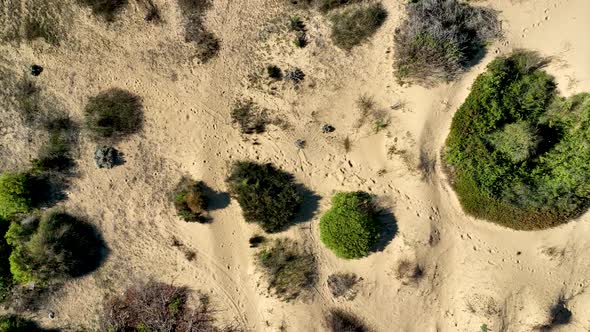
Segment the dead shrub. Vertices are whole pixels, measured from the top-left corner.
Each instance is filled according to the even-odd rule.
[[[405,259],[402,260],[397,263],[396,273],[396,277],[400,280],[405,284],[418,282],[423,276],[424,272],[422,268],[418,263]]]
[[[332,294],[335,298],[342,297],[348,300],[353,300],[356,296],[357,292],[356,285],[363,279],[352,273],[336,273],[329,276],[327,280],[327,284]]]
[[[365,323],[362,319],[351,313],[340,309],[332,309],[326,313],[324,319],[325,324],[329,331],[334,332],[368,332],[373,331]]]
[[[266,110],[261,109],[255,105],[252,101],[237,101],[234,106],[231,112],[232,123],[237,124],[242,134],[257,134],[262,133],[266,130],[266,126],[269,122]]]

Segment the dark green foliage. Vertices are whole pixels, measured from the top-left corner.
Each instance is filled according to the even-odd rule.
[[[332,30],[331,34],[333,42],[339,47],[347,50],[362,43],[376,33],[377,31],[385,21],[387,17],[387,13],[382,4],[377,3],[360,7],[352,7],[335,14],[331,17],[332,25]]]
[[[13,248],[10,258],[10,267],[14,280],[19,283],[36,282],[47,282],[82,276],[98,268],[103,257],[102,251],[104,244],[94,228],[85,222],[65,213],[59,212],[49,212],[37,223],[35,219],[30,218],[23,222],[13,222],[5,235],[7,241]]]
[[[97,96],[89,98],[88,102],[84,110],[84,114],[87,127],[100,139],[120,139],[140,131],[143,125],[143,108],[140,97],[121,89],[114,88],[99,93]]]
[[[320,224],[320,238],[326,247],[332,250],[337,256],[348,259],[365,257],[375,248],[380,236],[380,224],[375,215],[375,210],[370,195],[364,192],[345,192],[337,193],[332,199],[332,207],[321,217]]]
[[[107,21],[114,21],[119,12],[128,4],[128,0],[77,0],[79,4],[84,5],[90,7],[92,11],[95,16],[101,17]]]
[[[265,131],[268,120],[265,110],[261,110],[251,101],[237,101],[231,112],[232,123],[237,124],[243,134],[263,133]],[[274,68],[273,73],[274,75]]]
[[[270,245],[262,250],[258,254],[258,261],[264,270],[268,279],[269,288],[277,296],[283,300],[287,301],[295,299],[307,291],[311,290],[315,285],[317,281],[317,264],[314,257],[309,253],[305,252],[293,242],[288,240],[276,240]]]
[[[203,182],[195,181],[185,177],[183,177],[177,186],[173,194],[174,205],[179,216],[184,220],[188,222],[204,222],[208,220],[205,217],[207,206],[207,198],[204,191],[205,187]]]
[[[228,181],[230,193],[238,202],[242,210],[246,222],[257,223],[267,232],[279,232],[290,225],[302,201],[302,196],[297,190],[291,175],[277,168],[270,163],[266,164],[244,161],[234,162]]]
[[[13,173],[7,172],[0,175],[0,217],[4,219],[9,219],[16,215],[28,213],[32,208],[30,176],[24,173]]]
[[[33,321],[26,319],[20,317],[15,315],[5,315],[0,318],[0,332],[37,332],[50,331],[41,328]]]
[[[268,65],[267,68],[267,72],[269,77],[273,79],[279,80],[282,79],[283,75],[281,70],[278,66],[274,65]]]
[[[495,11],[481,7],[475,7],[457,0],[421,0],[409,2],[406,6],[407,17],[397,29],[394,37],[395,49],[395,60],[396,75],[400,81],[414,81],[425,84],[431,84],[439,80],[450,81],[472,63],[474,59],[483,48],[486,42],[500,35],[501,28]]]
[[[9,257],[11,253],[12,249],[10,245],[6,241],[3,236],[0,240],[0,302],[3,302],[9,294],[13,284],[13,279],[10,270]],[[0,218],[0,234],[5,234],[10,224],[9,221],[1,217]]]
[[[537,54],[520,51],[508,57],[500,57],[489,64],[487,71],[479,76],[473,85],[470,94],[454,116],[447,143],[446,160],[454,187],[465,211],[477,217],[493,221],[512,228],[525,230],[551,227],[577,216],[588,208],[590,194],[590,94],[581,94],[568,98],[556,97],[554,79],[539,68],[545,63]]]
[[[119,332],[135,331],[139,332],[152,331],[187,332],[215,332],[230,331],[214,327],[213,307],[212,309],[208,296],[200,293],[198,305],[194,308],[189,306],[187,302],[189,298],[190,292],[187,287],[180,287],[151,280],[145,283],[139,283],[129,288],[120,296],[113,296],[104,303],[100,321],[102,331]]]
[[[362,320],[353,314],[349,312],[339,309],[331,309],[325,316],[325,324],[330,332],[367,332],[371,331]]]

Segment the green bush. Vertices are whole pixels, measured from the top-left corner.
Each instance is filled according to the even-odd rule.
[[[335,14],[331,17],[332,25],[331,37],[335,45],[344,49],[350,49],[360,44],[375,34],[387,18],[387,13],[382,4],[378,3],[365,6],[349,8],[341,12]]]
[[[128,4],[128,0],[77,0],[79,4],[89,7],[92,11],[95,16],[101,17],[107,21],[114,21],[118,13]]]
[[[33,218],[21,223],[13,222],[4,236],[13,249],[9,259],[11,272],[15,281],[19,283],[36,282],[46,282],[82,276],[98,268],[103,257],[104,243],[93,227],[85,222],[65,213],[59,212],[48,212],[38,223]]]
[[[13,279],[10,270],[9,257],[11,253],[12,249],[10,245],[6,241],[3,237],[0,240],[0,302],[4,301],[10,293],[10,291],[13,285]],[[5,234],[10,224],[8,221],[0,217],[0,234]]]
[[[302,201],[302,196],[297,190],[292,176],[270,164],[262,164],[245,161],[234,162],[228,181],[230,194],[237,200],[242,210],[246,222],[257,223],[267,232],[279,232],[290,225]]]
[[[305,252],[294,242],[287,240],[276,240],[258,253],[258,262],[265,271],[268,281],[268,287],[281,299],[287,301],[295,299],[301,295],[306,291],[312,290],[317,281],[317,264],[314,257],[309,253]]]
[[[489,64],[486,72],[480,75],[473,84],[470,94],[454,116],[447,144],[445,159],[453,186],[465,211],[476,217],[494,221],[512,228],[529,230],[555,226],[577,216],[588,208],[590,195],[590,94],[581,94],[568,98],[557,97],[554,79],[540,69],[546,62],[537,55],[531,52],[519,51],[510,56],[498,58]]]
[[[482,50],[488,41],[499,36],[501,32],[501,27],[495,11],[481,7],[475,7],[457,0],[422,0],[408,2],[406,6],[407,17],[396,30],[394,38],[395,49],[394,56],[394,63],[397,78],[401,81],[414,81],[424,84],[432,84],[439,80],[450,81],[471,64],[476,57]]]
[[[0,332],[40,332],[47,331],[49,330],[42,329],[34,322],[20,317],[15,315],[5,315],[0,317]]]
[[[96,96],[90,98],[84,110],[84,114],[87,127],[100,139],[120,139],[132,134],[136,133],[141,130],[143,123],[143,108],[140,97],[121,89],[114,88],[101,92]]]
[[[206,213],[207,205],[207,198],[205,194],[205,186],[202,182],[183,177],[177,186],[173,194],[173,199],[176,210],[179,216],[184,220],[188,222],[205,222],[206,220],[204,214]]]
[[[23,214],[29,212],[32,208],[30,181],[30,177],[24,173],[15,173],[7,172],[0,175],[0,217],[8,219],[18,214]]]
[[[332,250],[337,256],[348,259],[365,257],[373,250],[379,239],[381,226],[375,215],[374,207],[371,201],[371,196],[364,192],[345,192],[343,193],[337,193],[332,199],[332,207],[320,218],[320,238],[326,247]]]

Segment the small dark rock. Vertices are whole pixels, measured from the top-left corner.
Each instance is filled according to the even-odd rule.
[[[101,168],[105,168],[109,169],[122,164],[123,163],[122,154],[117,150],[113,147],[107,146],[101,146],[96,149],[94,157],[97,167]]]
[[[31,75],[35,76],[39,76],[43,71],[43,67],[38,65],[35,65],[35,64],[31,66]]]
[[[321,129],[322,133],[331,133],[335,131],[335,127],[332,127],[334,126],[328,124],[324,124]]]
[[[298,83],[304,80],[305,76],[305,75],[301,69],[297,68],[293,68],[288,71],[287,71],[285,75],[285,79],[288,80],[295,82],[293,83]]]
[[[257,247],[265,241],[265,237],[263,236],[254,236],[249,239],[250,248],[255,248]]]
[[[301,149],[305,148],[306,142],[306,141],[302,139],[298,139],[295,141],[295,145],[300,149]]]

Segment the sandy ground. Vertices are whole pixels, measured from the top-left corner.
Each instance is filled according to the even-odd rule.
[[[492,331],[530,331],[548,322],[548,309],[562,296],[573,314],[571,323],[554,331],[590,331],[590,259],[590,219],[588,215],[555,229],[535,232],[517,232],[468,217],[462,211],[440,168],[440,153],[454,112],[469,92],[469,86],[495,55],[508,53],[515,48],[529,48],[555,58],[547,70],[556,77],[563,95],[590,90],[590,1],[582,0],[479,1],[500,11],[506,37],[490,46],[487,56],[454,84],[427,89],[418,86],[402,87],[395,83],[392,67],[393,33],[403,14],[401,1],[383,1],[391,16],[372,41],[348,53],[335,48],[329,39],[329,23],[319,15],[300,12],[309,29],[310,46],[296,50],[283,26],[295,11],[286,9],[279,0],[215,0],[206,17],[206,26],[221,39],[221,54],[205,65],[192,58],[193,47],[183,43],[180,16],[173,1],[158,0],[165,21],[161,26],[144,22],[141,8],[132,4],[118,22],[106,26],[75,6],[67,8],[73,22],[66,41],[57,49],[42,43],[0,46],[0,68],[6,77],[21,75],[32,62],[42,64],[46,70],[38,79],[46,94],[55,97],[77,121],[87,98],[109,87],[125,88],[142,96],[145,107],[145,132],[117,145],[126,154],[126,165],[109,170],[97,169],[91,158],[95,145],[82,134],[78,172],[63,207],[88,217],[102,232],[111,252],[105,264],[96,273],[68,283],[36,317],[47,327],[94,328],[103,296],[120,291],[135,279],[151,277],[211,293],[222,321],[236,321],[254,331],[322,331],[322,313],[331,306],[350,309],[379,331],[479,331],[483,323]],[[227,189],[224,181],[230,162],[239,158],[271,162],[294,174],[297,181],[316,193],[307,199],[301,223],[275,237],[292,237],[313,250],[319,260],[320,280],[315,293],[307,299],[286,304],[268,295],[247,240],[260,230],[244,222],[238,205],[220,194],[215,198],[212,225],[188,224],[177,219],[167,195],[183,174],[202,180],[221,194]],[[362,189],[379,196],[382,205],[395,215],[395,233],[383,250],[354,262],[338,259],[319,242],[318,222],[334,191]],[[14,169],[25,165],[38,145],[35,134],[22,127],[8,110],[3,110],[0,146],[2,169]],[[254,137],[243,137],[231,124],[229,113],[235,100],[249,97],[289,125],[286,129],[271,126],[268,132]],[[368,125],[356,129],[359,114],[354,103],[361,94],[371,95],[392,120],[389,127],[376,135]],[[326,286],[326,276],[337,271],[354,272],[363,278],[358,296],[351,301],[332,298]],[[262,74],[269,63],[302,69],[308,75],[299,90],[286,83],[270,83]],[[406,284],[396,278],[397,263],[404,258],[421,264],[425,275],[419,282]],[[170,243],[173,236],[197,254],[191,263]],[[326,122],[335,126],[336,132],[322,135],[319,127]],[[352,150],[347,153],[342,146],[346,136],[352,141]],[[295,139],[305,139],[308,146],[300,150],[294,144]],[[46,319],[48,309],[56,312],[56,320]],[[391,146],[404,153],[388,154]]]

